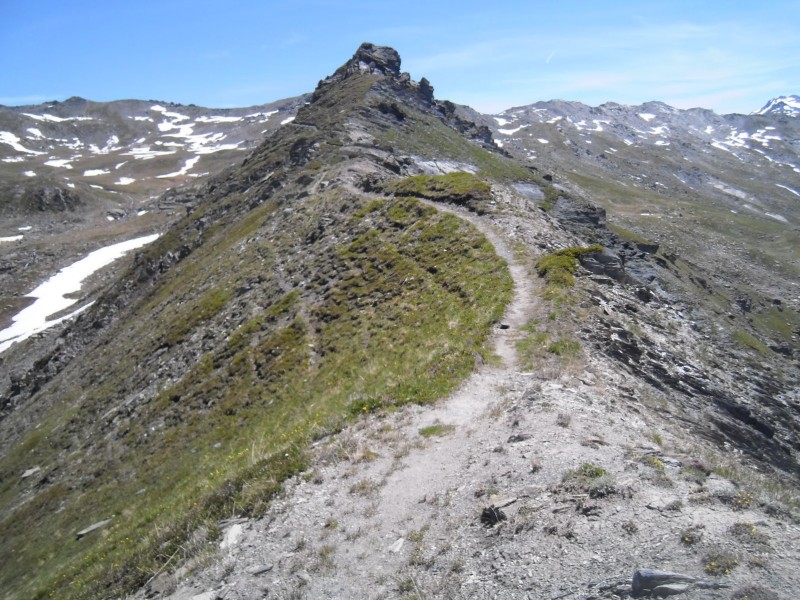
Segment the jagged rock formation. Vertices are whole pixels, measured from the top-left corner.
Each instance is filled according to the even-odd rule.
[[[213,567],[204,572],[197,557],[218,547],[236,556],[234,590],[241,596],[264,593],[251,578],[273,571],[261,555],[273,557],[280,594],[294,594],[300,581],[314,595],[353,597],[373,577],[377,597],[443,581],[439,595],[517,597],[534,589],[525,580],[521,545],[546,547],[545,588],[555,595],[567,574],[602,597],[624,592],[625,583],[599,581],[603,560],[580,555],[593,580],[562,561],[572,540],[595,538],[615,564],[632,560],[673,560],[623,511],[659,513],[640,525],[663,528],[675,512],[708,517],[706,503],[718,509],[715,536],[743,509],[786,542],[794,504],[772,498],[757,507],[751,488],[737,488],[694,454],[730,448],[738,469],[756,465],[777,485],[800,475],[794,306],[783,300],[766,313],[761,285],[739,286],[676,253],[676,238],[647,237],[613,224],[616,213],[597,181],[641,163],[590,156],[569,130],[558,150],[540,160],[501,123],[434,97],[430,81],[412,82],[392,49],[366,43],[239,165],[188,188],[167,191],[156,203],[179,213],[158,241],[137,254],[73,323],[13,347],[0,358],[0,520],[4,542],[0,583],[13,599],[43,594],[77,598],[133,592],[168,597],[171,581],[197,568],[196,582],[221,581]],[[321,513],[334,508],[344,486],[384,518],[366,534],[357,525],[371,510],[354,500],[342,507],[341,553],[358,552],[367,568],[340,576],[326,574],[338,548],[313,549],[314,577],[286,557],[288,552],[306,564],[311,552],[274,524],[281,510],[290,515],[289,526],[315,537]],[[423,542],[427,528],[414,515],[451,503],[460,511],[445,511],[436,535],[459,531],[464,540],[430,553]],[[476,367],[479,373],[440,410],[444,423],[404,407],[446,397]],[[403,557],[404,539],[415,546],[407,562],[381,579],[378,547],[390,534],[393,565]],[[479,511],[467,514],[475,501],[502,509],[508,518],[482,534]],[[255,557],[236,549],[245,523],[265,545]],[[758,322],[741,318],[756,308],[783,338],[761,343]],[[485,342],[513,294],[514,298],[493,358]],[[558,286],[537,276],[544,255],[565,271]],[[353,434],[351,419],[367,433],[351,450],[324,455]],[[435,446],[403,447],[403,439],[443,436],[438,457]],[[788,267],[770,272],[769,289],[786,290]],[[602,513],[625,534],[592,529]],[[505,547],[510,577],[492,581]],[[484,403],[495,395],[502,421],[486,417]],[[543,465],[528,454],[552,448],[551,463]],[[552,404],[563,408],[552,427],[543,425]],[[305,502],[277,495],[285,481]],[[545,473],[547,484],[522,482],[523,474]],[[662,503],[657,490],[669,485],[678,498]],[[351,465],[360,465],[370,476],[349,481]],[[667,569],[686,570],[690,557],[682,555]],[[777,585],[789,591],[794,575],[782,573]],[[426,489],[422,509],[413,494],[416,483]],[[548,119],[519,125],[550,131]],[[178,129],[182,120],[166,109],[160,112]],[[368,448],[382,434],[388,451]],[[27,572],[24,564],[48,564],[40,573]],[[577,175],[570,168],[586,157],[588,166]],[[321,528],[333,533],[338,519],[330,517]],[[710,574],[721,562],[712,557],[703,566]],[[544,109],[514,112],[521,121]],[[473,562],[457,567],[455,553]],[[581,435],[569,431],[572,413]],[[624,134],[627,115],[613,133]],[[624,536],[641,535],[633,547]]]

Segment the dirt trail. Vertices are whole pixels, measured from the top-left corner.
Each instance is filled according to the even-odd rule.
[[[476,226],[494,246],[498,254],[507,261],[514,283],[514,296],[508,306],[500,327],[495,330],[490,343],[501,362],[498,366],[482,365],[449,397],[437,403],[434,407],[416,410],[405,426],[406,435],[413,436],[421,429],[439,424],[454,428],[451,434],[436,440],[436,443],[413,449],[403,462],[401,467],[385,477],[376,508],[382,528],[387,534],[405,527],[420,528],[425,526],[426,515],[420,515],[419,504],[421,500],[435,497],[447,489],[459,488],[463,484],[464,465],[475,451],[471,440],[479,423],[516,371],[517,357],[514,341],[520,327],[526,323],[535,304],[533,285],[528,276],[526,267],[517,260],[506,242],[487,222],[471,213],[430,203],[440,210],[453,213]]]
[[[230,525],[223,543],[228,556],[226,569],[246,573],[258,554],[264,553],[269,566],[290,559],[292,571],[305,564],[298,572],[306,597],[332,597],[347,598],[370,597],[374,594],[361,591],[358,573],[345,577],[339,568],[335,581],[316,587],[317,578],[306,574],[317,570],[312,561],[301,559],[307,543],[303,530],[324,528],[349,531],[351,547],[344,554],[359,556],[359,572],[402,572],[409,544],[402,540],[413,531],[428,531],[443,495],[464,488],[465,465],[475,462],[475,455],[484,451],[485,440],[476,434],[488,411],[502,393],[514,386],[517,358],[514,340],[535,306],[534,286],[527,269],[514,254],[510,246],[488,219],[458,208],[428,203],[439,210],[454,214],[476,226],[494,246],[498,255],[506,260],[514,283],[514,294],[500,325],[495,329],[490,342],[498,359],[481,366],[448,398],[431,407],[410,407],[386,419],[380,426],[386,433],[382,436],[373,431],[375,424],[360,423],[334,441],[335,451],[323,453],[316,473],[325,483],[312,484],[310,497],[301,489],[288,490],[285,498],[275,503],[271,521]],[[421,428],[440,424],[453,431],[428,443],[418,433]],[[182,587],[169,596],[175,600],[189,598],[203,599],[195,581],[192,586]],[[249,597],[247,578],[244,574],[234,587],[240,590],[240,597]],[[288,528],[276,537],[275,520],[285,521]],[[363,515],[368,515],[369,530],[362,530]],[[342,502],[333,499],[349,492],[350,497]],[[340,557],[328,556],[325,560],[339,563]],[[288,542],[285,538],[299,535],[298,542]],[[272,538],[266,548],[262,537]],[[298,581],[293,574],[288,581]],[[350,464],[355,462],[357,475]]]
[[[789,598],[800,585],[795,566],[800,563],[800,527],[753,505],[734,507],[719,500],[737,492],[732,482],[711,474],[698,497],[696,481],[682,476],[680,447],[696,444],[657,410],[651,414],[631,397],[636,382],[614,364],[599,356],[585,356],[582,367],[547,376],[519,371],[514,341],[520,329],[537,311],[536,281],[512,251],[511,239],[533,220],[495,220],[435,204],[472,223],[483,232],[507,262],[514,281],[514,297],[492,339],[499,360],[481,366],[449,397],[432,406],[409,406],[391,414],[359,420],[347,429],[316,444],[312,472],[290,482],[262,520],[234,520],[224,524],[220,551],[181,568],[176,574],[160,576],[136,596],[177,600],[252,600],[264,598],[421,599],[618,598],[614,590],[625,589],[635,568],[658,568],[702,577],[708,553],[737,552],[743,567],[725,575],[726,586],[765,581]],[[595,499],[564,487],[564,476],[586,462],[603,467],[615,483],[609,495]],[[508,519],[492,528],[481,525],[481,510],[492,505],[502,508]],[[732,538],[732,526],[756,522],[759,542]],[[706,590],[696,598],[730,598],[730,590]],[[686,531],[699,531],[702,541],[690,546],[681,541]],[[430,426],[440,426],[432,437],[421,434]],[[782,550],[772,554],[770,543]],[[658,464],[645,459],[660,456]]]

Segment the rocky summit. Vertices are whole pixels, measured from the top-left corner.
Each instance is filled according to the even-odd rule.
[[[752,115],[718,115],[704,109],[678,110],[656,101],[638,107],[546,101],[488,116],[436,97],[431,81],[410,79],[393,48],[366,44],[308,95],[251,108],[220,111],[155,102],[94,103],[79,99],[33,107],[0,107],[0,279],[0,583],[5,598],[168,598],[173,600],[284,598],[581,598],[667,597],[792,599],[800,588],[800,349],[799,128],[791,97],[774,100]]]

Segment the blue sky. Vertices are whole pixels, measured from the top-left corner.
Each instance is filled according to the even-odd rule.
[[[222,107],[259,104],[313,90],[318,81],[348,59],[363,40],[396,48],[413,79],[429,78],[438,98],[470,105],[485,112],[557,98],[597,105],[610,100],[632,105],[656,99],[681,108],[700,106],[722,113],[754,111],[775,95],[800,94],[800,1],[705,1],[557,1],[408,1],[400,2],[320,0],[271,1],[149,0],[126,1],[0,0],[0,104],[17,105],[78,96],[100,101],[128,98],[149,99]]]

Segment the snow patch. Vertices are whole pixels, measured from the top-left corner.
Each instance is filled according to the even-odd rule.
[[[640,113],[636,116],[638,116],[642,119],[648,122],[652,120],[656,117],[656,115],[649,113]]]
[[[549,142],[549,140],[541,138],[539,138],[536,140],[540,143],[544,144],[548,144]]]
[[[196,122],[201,123],[228,123],[240,121],[242,120],[242,117],[230,116],[202,116],[195,119]]]
[[[116,151],[122,149],[116,146],[120,140],[116,135],[112,135],[106,142],[105,146],[102,148],[97,147],[99,146],[93,144],[89,146],[90,151],[95,154],[107,154],[113,151]]]
[[[84,171],[83,175],[86,177],[91,177],[95,176],[106,175],[111,172],[106,169],[92,169]]]
[[[782,188],[786,190],[799,197],[800,197],[800,193],[797,191],[787,186],[780,184],[775,184],[777,187]]]
[[[524,128],[530,126],[528,125],[522,125],[514,129],[498,129],[498,132],[505,135],[512,135],[517,132]]]
[[[138,160],[148,160],[160,156],[175,154],[176,150],[161,151],[151,150],[150,145],[133,148],[128,152],[122,154],[130,157],[131,156]]]
[[[771,141],[782,141],[782,137],[775,135],[770,135],[766,132],[775,128],[767,127],[758,130],[750,136],[752,140],[762,144],[764,147],[769,148]]]
[[[179,171],[162,175],[157,176],[157,178],[168,178],[181,176],[186,175],[189,170],[193,168],[200,158],[198,155],[185,161],[184,165]]]
[[[743,200],[745,200],[748,198],[748,194],[745,192],[732,187],[720,182],[718,182],[713,184],[713,187],[723,192]]]
[[[788,223],[788,220],[783,216],[779,214],[767,212],[763,213],[769,217],[781,222],[786,223]]]
[[[20,143],[20,138],[12,133],[4,131],[0,131],[0,143],[4,143],[11,146],[14,150],[25,153],[35,155],[41,155],[45,152],[34,151],[24,147]]]
[[[27,130],[31,135],[35,139],[40,139],[45,137],[42,133],[38,128],[28,128]]]
[[[74,167],[70,164],[72,159],[52,159],[44,162],[44,166],[45,165],[58,168],[71,169]]]
[[[52,115],[45,114],[41,115],[37,115],[28,113],[22,113],[23,115],[38,121],[53,122],[58,122],[56,123],[71,121],[84,121],[93,120],[93,117],[71,117],[63,118]]]
[[[32,335],[72,317],[89,307],[91,303],[65,316],[48,321],[48,317],[65,309],[78,301],[64,296],[80,291],[83,281],[96,271],[114,261],[130,251],[150,243],[159,237],[159,234],[153,234],[104,247],[91,253],[82,259],[63,269],[33,290],[26,296],[36,298],[35,302],[16,315],[11,326],[0,332],[0,352],[4,351],[14,343],[26,339]]]
[[[28,170],[28,171],[23,172],[23,175],[29,177],[35,177],[36,175],[37,174],[33,171]]]
[[[26,231],[30,231],[32,228],[32,226],[21,226],[23,227],[18,227],[18,231],[22,231],[22,232]]]
[[[512,120],[508,120],[504,118],[495,116],[496,117],[492,117],[497,121],[498,125],[498,126],[502,127],[513,122]]]
[[[135,182],[136,180],[137,179],[126,177],[120,177],[120,179],[114,184],[119,185],[129,185]]]
[[[12,242],[22,240],[24,236],[22,235],[15,235],[17,236],[0,237],[0,242]]]
[[[273,110],[273,111],[253,113],[245,116],[245,118],[262,118],[261,122],[265,122],[273,115],[278,113],[278,110]]]
[[[291,116],[281,121],[280,124],[283,125],[287,124],[295,120],[295,116]]]

